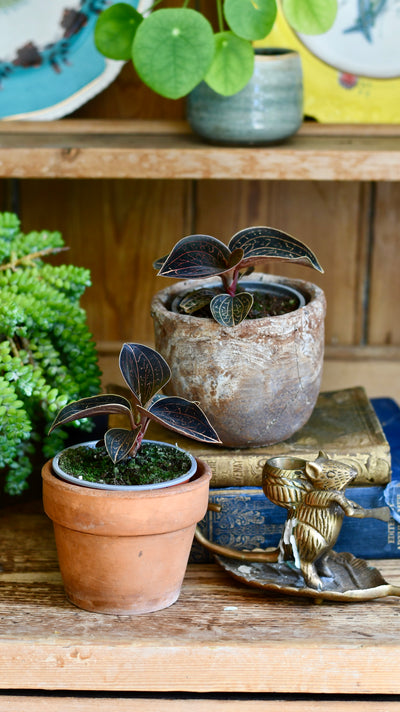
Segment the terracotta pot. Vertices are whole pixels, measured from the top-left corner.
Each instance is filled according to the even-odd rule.
[[[301,280],[293,280],[262,274],[253,274],[250,281],[273,282],[291,285],[300,290],[306,298],[306,305],[285,315],[244,321],[236,327],[221,327],[214,320],[172,313],[169,307],[175,296],[191,287],[210,284],[213,280],[192,280],[178,283],[157,293],[152,300],[151,311],[154,322],[156,348],[168,362],[172,372],[171,380],[164,390],[169,394],[181,396],[199,402],[226,447],[253,447],[269,445],[287,439],[307,422],[314,407],[320,388],[324,349],[324,320],[326,305],[323,291],[314,284]]]
[[[53,522],[60,568],[67,597],[74,604],[89,611],[121,615],[142,614],[168,607],[176,601],[179,595],[188,560],[196,524],[206,514],[211,470],[207,464],[199,459],[197,472],[189,482],[164,489],[128,492],[95,489],[74,485],[57,478],[52,471],[51,460],[42,468],[44,510]]]

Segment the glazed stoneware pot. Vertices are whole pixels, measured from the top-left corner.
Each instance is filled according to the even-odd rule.
[[[120,615],[144,614],[168,607],[178,599],[187,564],[197,522],[203,518],[207,509],[209,486],[211,471],[208,465],[197,459],[197,472],[188,482],[161,489],[125,492],[96,489],[75,485],[59,479],[52,470],[52,461],[47,461],[42,470],[44,510],[53,522],[59,563],[67,598],[74,604],[88,611]]]
[[[301,291],[305,298],[305,305],[285,315],[245,320],[235,327],[223,327],[210,318],[202,318],[172,313],[170,306],[176,295],[191,287],[206,286],[214,281],[205,279],[181,282],[159,292],[153,297],[151,309],[154,325],[156,347],[170,365],[172,377],[165,389],[170,395],[178,395],[198,402],[216,430],[225,446],[235,448],[265,446],[287,439],[307,422],[314,407],[320,388],[324,350],[324,321],[326,306],[324,293],[317,285],[301,280],[293,280],[256,273],[251,276],[251,282],[288,284]]]
[[[266,145],[282,141],[297,132],[303,121],[303,89],[301,59],[295,51],[278,48],[256,49],[253,76],[243,90],[234,95],[225,97],[215,92],[204,82],[198,85],[187,98],[187,119],[194,132],[209,142],[234,145]]]

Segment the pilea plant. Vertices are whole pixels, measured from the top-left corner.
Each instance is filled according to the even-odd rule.
[[[157,93],[168,98],[176,99],[186,95],[203,80],[216,92],[225,96],[233,95],[242,89],[252,77],[254,65],[254,52],[252,42],[264,39],[271,31],[275,21],[277,12],[276,0],[224,0],[208,1],[207,7],[216,11],[219,31],[215,32],[206,14],[188,7],[189,0],[183,0],[181,8],[158,8],[146,17],[131,4],[118,2],[105,10],[97,21],[94,38],[98,50],[107,57],[120,60],[132,60],[140,79]],[[283,11],[287,20],[296,31],[307,34],[318,34],[326,32],[334,22],[337,10],[337,0],[282,0]]]
[[[208,235],[195,234],[183,238],[176,244],[168,255],[155,261],[153,265],[158,271],[158,275],[179,279],[204,278],[216,276],[220,277],[225,292],[220,294],[210,289],[197,290],[190,293],[180,301],[179,310],[187,314],[193,314],[208,304],[212,317],[221,325],[230,327],[237,325],[246,318],[253,304],[253,295],[237,286],[240,278],[251,273],[255,265],[273,261],[295,262],[324,272],[313,251],[304,244],[287,233],[272,227],[257,226],[245,228],[234,235],[227,246],[216,238]]]
[[[17,495],[28,487],[28,478],[32,471],[35,452],[40,449],[46,457],[52,456],[66,439],[67,433],[62,430],[48,438],[46,434],[57,410],[72,398],[78,398],[85,393],[97,393],[100,386],[100,374],[95,347],[88,329],[85,311],[79,306],[79,300],[86,287],[90,285],[90,274],[88,270],[70,265],[53,266],[44,262],[45,258],[60,251],[64,244],[60,233],[46,231],[22,233],[17,215],[10,213],[0,213],[0,470],[2,485],[7,493]],[[90,430],[93,426],[88,420],[78,424],[82,430]]]
[[[162,396],[159,392],[169,381],[171,374],[168,364],[158,352],[147,346],[135,343],[125,343],[121,349],[119,359],[120,371],[131,393],[131,401],[123,396],[112,394],[103,394],[78,400],[63,407],[52,424],[50,432],[59,426],[78,419],[100,414],[121,414],[129,417],[130,428],[111,428],[105,433],[104,442],[108,454],[114,463],[136,455],[141,445],[149,423],[153,420],[176,432],[197,440],[209,443],[220,443],[219,437],[198,405],[183,398]]]

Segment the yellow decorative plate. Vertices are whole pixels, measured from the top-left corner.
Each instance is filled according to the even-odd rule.
[[[301,56],[304,76],[304,114],[321,122],[332,123],[400,123],[400,0],[338,0],[338,13],[333,27],[324,35],[310,36],[296,34],[287,23],[280,7],[275,27],[266,39],[258,44],[262,46],[290,47],[297,50]]]

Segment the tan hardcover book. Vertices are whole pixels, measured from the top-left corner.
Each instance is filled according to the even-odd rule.
[[[390,448],[379,421],[363,387],[356,387],[321,393],[311,417],[306,425],[292,437],[285,441],[268,447],[241,449],[234,449],[208,445],[180,436],[155,423],[151,423],[146,434],[147,438],[176,444],[203,459],[211,466],[213,474],[211,487],[226,487],[261,486],[262,469],[265,462],[269,457],[286,454],[312,460],[316,458],[320,450],[324,450],[332,458],[350,463],[357,469],[358,474],[353,484],[357,486],[384,484],[390,482],[391,468]],[[110,423],[114,427],[121,422],[118,416],[110,416]],[[113,393],[113,385],[106,390]]]

